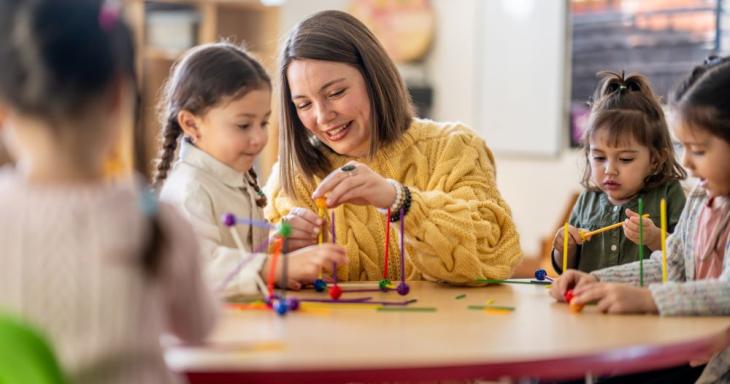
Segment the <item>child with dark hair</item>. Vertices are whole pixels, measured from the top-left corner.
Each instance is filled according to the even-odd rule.
[[[557,300],[563,300],[565,291],[574,287],[574,302],[581,304],[596,302],[601,311],[609,313],[657,313],[663,316],[730,316],[730,264],[727,257],[730,253],[730,130],[730,58],[711,57],[703,65],[696,67],[674,92],[671,101],[673,130],[684,149],[681,163],[701,182],[691,193],[674,234],[667,239],[667,282],[662,284],[662,264],[659,252],[655,252],[649,260],[644,261],[644,280],[649,287],[638,287],[641,273],[638,262],[595,271],[589,274],[569,270],[552,286],[551,293]],[[614,378],[607,382],[625,383],[642,382],[662,382],[726,383],[730,381],[730,351],[727,338],[718,340],[719,350],[702,361],[693,362],[696,367],[679,367],[667,372]]]
[[[268,121],[271,114],[271,82],[262,65],[241,48],[229,43],[217,43],[198,46],[188,51],[174,66],[160,104],[162,131],[162,144],[155,179],[156,186],[164,183],[159,194],[162,200],[171,202],[180,207],[192,224],[200,240],[208,278],[213,286],[220,287],[224,296],[253,295],[257,293],[256,276],[263,277],[268,270],[268,260],[263,252],[253,255],[253,259],[239,269],[239,265],[249,257],[240,253],[231,230],[237,231],[245,251],[252,252],[267,240],[268,230],[257,226],[240,225],[230,229],[222,220],[222,216],[231,212],[237,217],[254,221],[264,221],[263,208],[266,204],[266,197],[259,187],[256,173],[253,168],[256,157],[266,145],[268,138]],[[288,255],[288,287],[297,288],[316,279],[320,268],[331,270],[333,262],[341,264],[346,262],[342,248],[332,243],[299,249]],[[180,146],[179,158],[168,175],[178,142]],[[276,282],[280,281],[281,267],[276,272]],[[297,225],[293,223],[294,235],[299,235]]]
[[[119,11],[98,0],[36,0],[22,1],[0,0],[0,132],[17,165],[0,170],[0,274],[0,310],[15,313],[47,333],[71,382],[126,383],[170,383],[176,381],[165,366],[158,336],[166,329],[188,343],[201,342],[213,325],[215,316],[214,300],[201,277],[193,231],[171,206],[159,205],[148,189],[109,181],[104,175],[104,163],[123,127],[133,113],[136,91],[133,44],[130,30],[119,16]]]
[[[586,189],[578,198],[569,220],[569,230],[567,267],[586,272],[635,261],[639,252],[639,230],[638,199],[643,199],[644,211],[651,217],[643,218],[645,255],[660,248],[660,230],[655,223],[659,223],[661,198],[667,199],[669,233],[673,231],[687,199],[678,181],[687,175],[677,161],[662,108],[646,77],[636,74],[627,75],[610,72],[600,72],[601,78],[594,93],[589,126],[584,137],[585,168],[582,183]],[[553,265],[557,271],[562,271],[563,247],[563,228],[556,233],[553,244]],[[623,222],[622,228],[585,238],[581,234],[619,222]]]

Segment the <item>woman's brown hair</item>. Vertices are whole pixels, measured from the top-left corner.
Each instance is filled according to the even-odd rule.
[[[405,133],[412,122],[413,110],[408,92],[396,67],[374,35],[364,24],[349,14],[339,11],[325,11],[314,14],[296,25],[288,36],[281,53],[279,66],[281,118],[279,157],[280,165],[279,176],[284,193],[295,198],[294,179],[299,172],[309,179],[314,175],[324,176],[331,171],[331,166],[322,151],[328,150],[324,145],[313,145],[309,133],[300,120],[291,97],[287,73],[290,64],[296,60],[310,59],[344,63],[355,67],[364,78],[371,106],[371,117],[372,127],[369,154],[371,158],[381,146],[395,141]]]
[[[654,171],[644,179],[644,189],[650,189],[674,180],[685,179],[686,173],[677,161],[665,117],[658,97],[653,91],[647,78],[639,74],[628,74],[605,71],[598,73],[600,79],[592,99],[589,126],[584,135],[583,144],[585,159],[585,168],[581,183],[586,189],[597,190],[597,186],[591,184],[590,149],[590,140],[597,131],[606,129],[610,146],[618,146],[620,142],[631,137],[639,144],[649,148],[651,158],[655,165]]]
[[[172,67],[170,77],[164,87],[163,96],[158,106],[161,127],[161,147],[158,156],[153,184],[157,189],[167,176],[183,131],[178,121],[178,115],[181,111],[186,110],[201,117],[212,107],[227,98],[239,99],[252,90],[266,88],[271,89],[271,81],[262,65],[242,48],[226,42],[201,45],[191,49],[178,61]],[[266,197],[260,189],[255,171],[252,167],[249,172],[254,181],[251,185],[257,193],[257,205],[263,208],[266,204]]]

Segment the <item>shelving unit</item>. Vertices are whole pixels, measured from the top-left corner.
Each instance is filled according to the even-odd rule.
[[[142,118],[145,163],[149,165],[149,176],[153,170],[152,161],[156,156],[158,148],[159,126],[156,108],[162,86],[169,75],[171,65],[186,49],[196,45],[218,41],[225,39],[234,43],[241,43],[258,59],[262,62],[274,82],[275,80],[276,57],[278,53],[280,11],[278,7],[264,6],[257,0],[125,0],[125,15],[134,30],[138,56],[138,71],[141,80]],[[182,21],[188,14],[193,25],[184,26],[167,21],[174,32],[189,31],[193,36],[174,36],[173,40],[177,42],[189,40],[188,46],[167,48],[155,45],[150,36],[152,29],[158,27],[150,24],[151,19],[166,13],[179,16]],[[269,172],[277,157],[278,135],[277,116],[274,112],[270,126],[269,143],[257,161],[256,167],[262,181],[268,177]],[[157,37],[166,37],[157,30]],[[272,110],[276,110],[276,106],[272,104]]]

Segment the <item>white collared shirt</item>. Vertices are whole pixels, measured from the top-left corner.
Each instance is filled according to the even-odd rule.
[[[220,286],[237,267],[243,258],[248,258],[250,253],[266,241],[269,232],[263,228],[244,225],[238,225],[233,228],[239,235],[246,253],[242,254],[238,249],[229,228],[223,224],[222,216],[227,213],[232,213],[239,219],[264,220],[262,208],[256,207],[256,191],[249,185],[250,175],[240,172],[224,164],[186,140],[182,140],[179,158],[165,182],[160,194],[160,199],[171,203],[180,208],[191,223],[199,239],[203,256],[207,279],[212,287],[219,290],[225,297],[256,294],[258,274],[266,257],[264,253],[259,253],[234,276],[224,288]]]

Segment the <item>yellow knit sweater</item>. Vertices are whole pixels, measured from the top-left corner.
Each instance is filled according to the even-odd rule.
[[[496,187],[493,155],[482,140],[471,130],[462,125],[415,119],[406,133],[397,141],[381,148],[372,160],[356,158],[384,177],[394,179],[408,186],[412,193],[412,206],[405,217],[406,257],[406,277],[410,280],[428,279],[460,284],[469,284],[480,278],[508,279],[521,257],[518,235],[511,217],[511,212]],[[345,204],[335,208],[336,241],[347,249],[349,264],[338,268],[338,279],[347,281],[378,280],[383,278],[385,232],[386,224],[385,216],[374,207]],[[317,213],[315,202],[310,199],[296,201],[284,195],[278,179],[278,166],[275,167],[266,189],[272,200],[265,210],[266,217],[272,222],[277,222],[295,206],[306,207]],[[388,278],[392,280],[400,280],[399,223],[391,223]],[[294,183],[298,196],[310,196],[321,179],[316,177],[311,181],[299,175]],[[335,169],[353,159],[330,152],[328,158]]]

